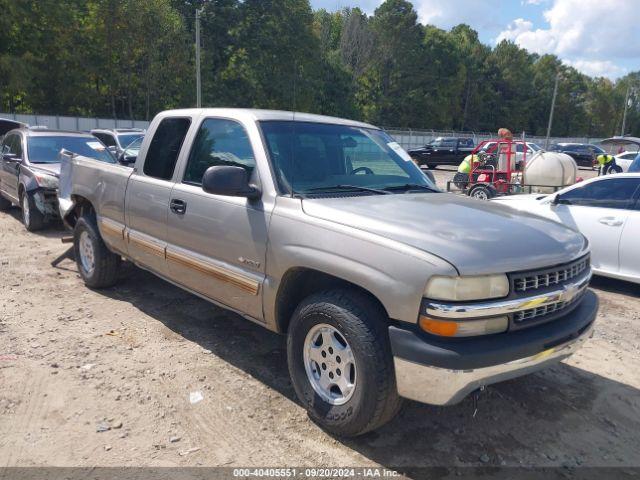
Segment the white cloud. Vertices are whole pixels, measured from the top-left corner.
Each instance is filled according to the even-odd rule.
[[[515,20],[497,36],[496,41],[508,39],[529,50],[540,54],[549,53],[555,54],[585,73],[613,77],[623,74],[626,70],[615,66],[614,60],[640,59],[640,28],[638,28],[638,2],[625,0],[554,0],[552,6],[544,12],[544,17],[548,24],[548,28],[534,28],[532,22],[520,18]]]
[[[500,7],[502,0],[457,0],[453,1],[441,0],[413,0],[412,2],[422,23],[436,25],[442,28],[450,28],[461,23],[466,23],[477,29],[486,28],[491,26],[495,26],[495,20],[493,16],[486,14]]]
[[[579,71],[587,75],[594,77],[606,77],[615,78],[623,75],[627,73],[626,69],[616,65],[612,62],[607,60],[565,60],[565,62]]]

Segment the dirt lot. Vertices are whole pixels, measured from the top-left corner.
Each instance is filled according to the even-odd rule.
[[[471,398],[454,407],[439,408],[409,402],[399,416],[381,430],[352,441],[333,438],[316,427],[297,403],[288,379],[284,339],[129,265],[124,269],[121,285],[99,292],[83,287],[73,262],[66,259],[57,269],[48,264],[68,247],[60,243],[61,229],[28,235],[20,223],[18,209],[0,215],[0,466],[52,465],[59,466],[372,466],[526,465],[531,466],[640,466],[640,286],[597,278],[593,285],[602,302],[594,338],[572,360],[543,372],[488,388],[480,399],[475,419]],[[203,401],[190,404],[190,392],[202,393]]]

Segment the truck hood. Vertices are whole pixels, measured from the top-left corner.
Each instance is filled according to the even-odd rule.
[[[304,199],[302,203],[304,212],[310,216],[365,231],[406,244],[444,259],[456,267],[460,274],[469,275],[508,272],[540,268],[571,261],[585,251],[586,241],[582,235],[558,223],[495,203],[476,200],[452,194],[438,193],[402,194],[324,199]]]
[[[55,177],[59,177],[60,173],[60,163],[46,163],[48,164],[40,163],[32,163],[30,168],[34,171],[40,171],[40,172],[55,176]]]

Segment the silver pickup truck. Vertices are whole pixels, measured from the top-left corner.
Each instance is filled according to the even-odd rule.
[[[557,223],[491,203],[440,192],[397,143],[379,128],[356,121],[299,113],[238,109],[190,109],[162,112],[152,122],[133,167],[73,155],[63,167],[60,197],[61,216],[73,230],[78,268],[87,287],[100,288],[115,285],[123,258],[205,299],[229,309],[273,331],[286,334],[290,376],[297,395],[313,420],[334,434],[352,436],[375,429],[391,419],[400,408],[402,397],[441,406],[455,403],[484,386],[541,369],[570,356],[591,334],[598,307],[597,297],[587,288],[591,275],[588,244],[584,236]]]

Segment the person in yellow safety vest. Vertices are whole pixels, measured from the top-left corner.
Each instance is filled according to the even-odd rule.
[[[597,160],[600,168],[600,175],[606,175],[613,168],[614,174],[617,169],[617,165],[613,156],[608,154],[601,154],[597,156]]]
[[[472,164],[472,160],[475,164],[479,161],[477,155],[468,154],[463,160],[460,164],[457,171],[460,173],[469,174],[471,170]]]

